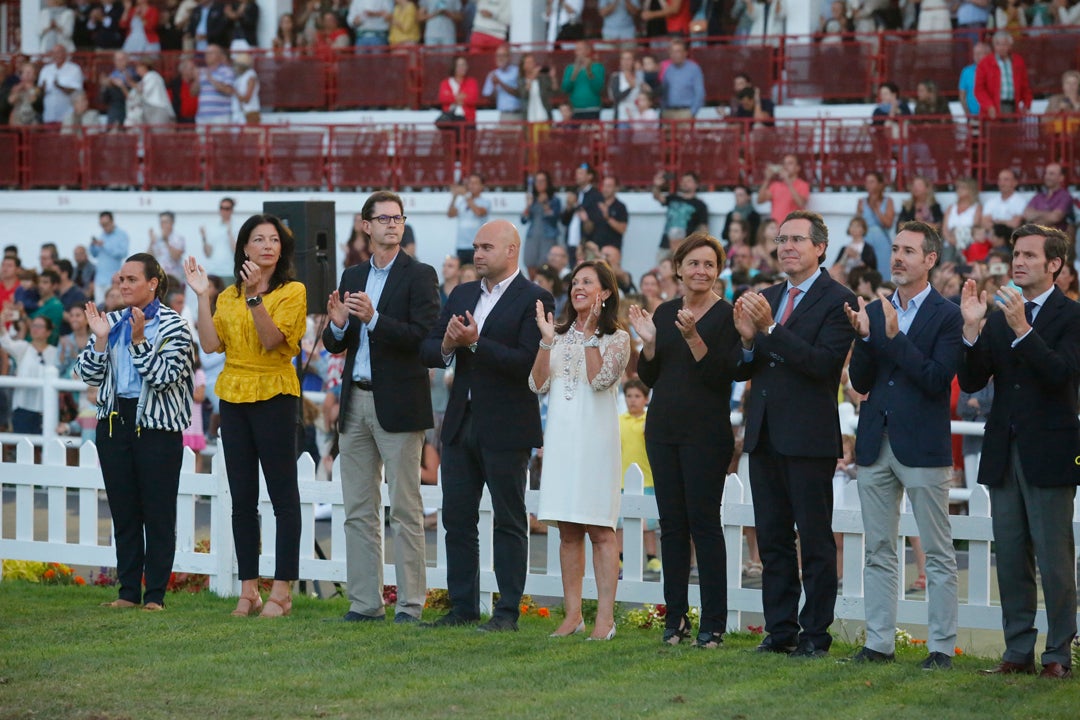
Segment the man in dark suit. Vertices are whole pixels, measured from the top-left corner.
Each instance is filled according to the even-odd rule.
[[[225,4],[220,0],[200,0],[199,7],[192,12],[184,33],[192,39],[196,50],[205,51],[209,45],[218,45],[225,49],[229,48],[232,37],[233,23],[227,16],[225,12]]]
[[[531,449],[543,444],[538,402],[528,386],[528,377],[539,348],[540,334],[536,324],[536,302],[541,299],[547,312],[554,311],[551,294],[528,281],[519,271],[520,238],[513,224],[499,220],[482,225],[474,241],[474,263],[481,280],[457,286],[448,299],[440,317],[421,347],[421,358],[430,367],[446,367],[456,360],[455,376],[443,422],[442,437],[443,518],[446,530],[447,581],[452,610],[435,624],[449,626],[475,623],[480,616],[478,533],[479,505],[485,484],[490,492],[494,516],[494,569],[501,597],[489,621],[480,627],[487,631],[516,630],[519,605],[527,574],[528,550],[528,525],[524,499],[526,471]]]
[[[431,266],[416,261],[399,248],[405,220],[400,196],[382,190],[371,195],[361,209],[362,231],[370,238],[371,260],[344,270],[338,291],[330,293],[327,311],[330,320],[322,340],[331,353],[346,351],[338,423],[343,498],[346,512],[345,529],[348,597],[351,603],[345,621],[372,621],[384,619],[381,493],[384,466],[388,489],[398,595],[395,623],[416,622],[420,617],[426,598],[425,530],[420,484],[420,466],[425,430],[434,426],[427,367],[420,361],[419,348],[439,313],[436,273]]]
[[[964,392],[978,392],[993,377],[996,393],[986,426],[978,482],[989,486],[1006,650],[1000,664],[987,672],[992,674],[1035,673],[1034,656],[1038,631],[1035,625],[1037,606],[1036,563],[1041,577],[1048,628],[1041,677],[1064,678],[1071,677],[1071,645],[1076,632],[1077,599],[1072,521],[1076,486],[1080,481],[1080,422],[1077,417],[1077,397],[1080,380],[1080,305],[1067,299],[1053,283],[1068,258],[1071,242],[1060,230],[1026,223],[1013,232],[1012,278],[1020,290],[1004,285],[993,299],[1001,309],[984,321],[988,300],[971,279],[963,287],[961,305],[965,351],[957,377]]]
[[[951,669],[957,633],[957,570],[948,509],[949,473],[952,465],[950,389],[960,357],[962,320],[959,307],[942,297],[927,281],[941,253],[942,239],[932,226],[919,222],[903,223],[892,245],[891,271],[896,292],[870,304],[860,297],[857,310],[845,305],[846,314],[860,339],[855,342],[848,375],[855,391],[870,394],[860,407],[856,445],[857,479],[865,537],[865,597],[866,643],[853,658],[857,662],[890,662],[894,661],[899,569],[897,543],[901,498],[907,490],[927,558],[929,632],[923,669]]]
[[[758,293],[745,293],[736,303],[734,317],[743,344],[743,356],[735,372],[736,379],[752,381],[747,395],[744,448],[750,455],[750,475],[759,547],[763,564],[763,602],[767,636],[757,650],[810,658],[827,656],[837,590],[836,547],[831,528],[833,505],[832,478],[842,445],[837,406],[841,371],[854,335],[843,306],[855,302],[853,293],[821,270],[828,244],[828,230],[819,214],[799,209],[787,215],[775,239],[780,265],[789,280]],[[805,605],[799,613],[800,583],[794,530],[797,525],[800,541]]]

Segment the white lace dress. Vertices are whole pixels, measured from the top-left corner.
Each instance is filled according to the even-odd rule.
[[[560,521],[615,528],[620,511],[621,448],[618,423],[617,386],[629,359],[631,347],[629,334],[622,330],[600,337],[602,367],[590,384],[587,378],[582,334],[572,330],[556,337],[550,355],[550,378],[538,389],[530,378],[530,388],[539,394],[549,393],[544,440],[544,451],[538,520],[555,526]]]

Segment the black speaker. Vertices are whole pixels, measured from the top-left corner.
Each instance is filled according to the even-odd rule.
[[[328,294],[337,288],[335,214],[335,203],[320,201],[285,201],[281,202],[264,202],[262,212],[278,216],[292,232],[295,239],[294,263],[296,278],[307,287],[307,314],[325,314]]]

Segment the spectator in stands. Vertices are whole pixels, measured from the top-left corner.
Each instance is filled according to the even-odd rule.
[[[0,263],[0,309],[4,314],[1,319],[5,325],[9,319],[7,315],[14,307],[16,291],[19,287],[19,273],[21,265],[18,256],[5,256]],[[0,331],[7,329],[0,325]]]
[[[168,89],[176,121],[182,124],[194,124],[198,108],[198,94],[193,90],[197,87],[198,77],[198,69],[193,61],[185,58],[180,62],[177,75],[169,82]]]
[[[987,27],[990,14],[991,3],[986,0],[963,0],[956,11],[956,29],[968,31],[959,35],[957,39],[966,39],[973,43],[978,42],[982,33]]]
[[[801,167],[797,155],[788,154],[783,157],[781,164],[770,164],[765,167],[766,182],[758,189],[757,204],[771,202],[770,216],[779,224],[790,212],[806,208],[809,200],[810,190],[809,183],[801,177]]]
[[[545,126],[551,121],[552,97],[554,90],[551,69],[545,65],[540,65],[532,54],[525,54],[521,61],[519,90],[526,120],[532,127],[530,140],[535,142],[540,132],[539,122]]]
[[[657,41],[667,36],[667,22],[663,12],[668,5],[667,0],[642,0],[642,9],[640,13],[640,17],[644,25],[644,37]]]
[[[754,87],[745,87],[736,94],[736,106],[732,116],[739,119],[751,120],[753,128],[775,127],[774,114],[774,105],[771,99],[760,97],[760,88]]]
[[[562,223],[567,226],[566,245],[569,253],[574,254],[579,246],[591,239],[585,225],[586,220],[596,223],[599,217],[598,207],[602,199],[600,192],[594,187],[596,172],[587,162],[575,168],[575,191],[567,193],[561,218]]]
[[[527,226],[522,253],[522,262],[529,271],[532,276],[538,267],[544,263],[552,246],[559,241],[559,220],[561,212],[561,202],[557,195],[548,172],[541,170],[531,178],[526,199],[526,207],[521,217],[522,224]]]
[[[388,44],[390,26],[393,10],[393,0],[351,0],[347,22],[356,32],[356,47],[361,48],[383,47]]]
[[[537,268],[533,282],[538,286],[551,293],[554,299],[554,317],[561,318],[568,298],[564,286],[564,280],[560,278],[558,272],[547,263]]]
[[[671,243],[670,233],[674,228],[683,231],[683,239],[699,230],[708,230],[709,214],[708,206],[697,196],[699,181],[697,174],[691,172],[684,173],[679,177],[678,191],[664,196],[663,192],[669,180],[663,172],[658,172],[653,181],[652,195],[654,199],[666,208],[665,223],[659,246],[662,251],[674,251],[678,246]]]
[[[1023,29],[1027,27],[1027,18],[1023,0],[1007,0],[998,3],[994,13],[993,27],[1010,32],[1018,40]]]
[[[82,245],[76,245],[73,251],[74,269],[74,273],[73,278],[76,284],[88,297],[93,296],[94,292],[94,282],[96,267],[94,263],[90,261],[86,247]]]
[[[854,25],[848,14],[847,7],[844,0],[833,0],[830,4],[829,16],[822,15],[819,28],[820,42],[827,44],[836,43],[846,40],[854,30]]]
[[[600,188],[601,199],[597,206],[597,217],[587,216],[583,223],[584,233],[602,250],[607,247],[613,247],[619,251],[620,259],[623,237],[628,227],[629,215],[626,206],[615,196],[618,189],[618,179],[613,175],[608,175],[603,178]]]
[[[17,368],[15,376],[19,378],[41,380],[47,367],[58,368],[58,348],[49,342],[50,333],[54,330],[49,317],[29,318],[22,314],[18,323],[17,340],[6,332],[0,333],[0,348],[16,361]],[[39,388],[17,387],[12,394],[11,428],[13,432],[32,435],[42,433],[43,403],[43,391]],[[29,334],[30,341],[21,339]]]
[[[874,249],[875,257],[884,259],[891,257],[891,242],[890,237],[896,214],[892,198],[885,195],[886,186],[883,174],[878,171],[871,171],[865,176],[864,185],[868,195],[858,201],[856,214],[864,220],[867,226],[866,243]],[[878,269],[887,280],[890,276],[889,267],[882,266]]]
[[[465,185],[452,185],[451,190],[451,202],[447,212],[447,217],[457,219],[457,234],[456,249],[461,264],[471,264],[473,260],[473,241],[479,228],[490,220],[491,200],[483,196],[484,188],[484,179],[479,173],[471,173]]]
[[[899,139],[900,133],[897,118],[911,115],[910,107],[900,97],[899,87],[894,82],[886,82],[879,85],[878,96],[879,102],[872,114],[872,122],[876,125],[884,125],[889,128],[894,139]]]
[[[227,124],[232,121],[232,99],[235,94],[234,84],[236,77],[234,70],[229,66],[225,52],[222,47],[210,44],[205,53],[206,67],[200,71],[199,78],[193,90],[198,96],[199,100],[196,121],[198,125]]]
[[[157,30],[159,23],[159,13],[156,7],[147,0],[129,0],[125,4],[125,10],[120,23],[126,34],[122,47],[125,52],[133,53],[160,52],[161,48],[160,41]]]
[[[317,35],[315,39],[315,48],[317,56],[326,61],[332,61],[336,53],[342,53],[350,49],[350,40],[348,31],[341,25],[341,21],[338,15],[330,10],[322,14]]]
[[[457,43],[457,25],[462,19],[462,5],[461,0],[420,0],[419,6],[418,19],[424,23],[424,44],[430,46],[438,46],[451,45]]]
[[[72,109],[64,119],[62,132],[66,134],[74,132],[78,128],[85,128],[89,131],[101,128],[101,116],[97,110],[90,108],[89,101],[85,92],[79,92],[72,95]]]
[[[192,15],[199,7],[199,0],[167,0],[164,8],[166,19],[159,31],[163,51],[169,51],[184,50],[189,51],[194,50],[193,40],[185,36],[185,30]]]
[[[76,49],[73,40],[75,21],[75,12],[67,7],[64,0],[47,0],[46,6],[41,10],[39,17],[40,39],[39,52],[44,54],[50,52],[55,45],[63,45],[70,53]]]
[[[1044,169],[1043,186],[1029,202],[1023,214],[1024,223],[1033,223],[1066,231],[1072,221],[1074,214],[1072,198],[1065,184],[1063,165],[1055,162],[1047,164]]]
[[[136,63],[135,70],[140,79],[138,86],[141,103],[142,123],[146,125],[159,125],[170,124],[176,121],[175,113],[163,77],[154,69],[158,58],[148,55],[141,55]]]
[[[670,59],[661,73],[661,97],[662,117],[666,120],[685,120],[694,118],[704,105],[705,96],[703,74],[699,65],[688,58],[686,40],[675,39],[670,42],[669,55]]]
[[[7,96],[8,102],[11,108],[8,125],[17,126],[28,126],[38,124],[41,120],[42,100],[43,92],[37,81],[37,72],[32,62],[24,62],[19,68],[19,81],[12,87]]]
[[[1074,264],[1069,262],[1065,262],[1062,267],[1061,271],[1055,281],[1055,284],[1067,298],[1075,302],[1080,300],[1080,277]]]
[[[232,24],[225,12],[225,3],[221,0],[200,0],[200,7],[191,13],[185,32],[188,42],[199,52],[207,51],[212,44],[222,48],[228,47],[232,39]]]
[[[233,85],[233,99],[232,108],[233,122],[240,124],[259,125],[261,121],[261,106],[259,94],[260,82],[253,65],[254,61],[252,55],[246,52],[235,52],[233,56],[233,68],[236,76]]]
[[[363,218],[360,213],[355,213],[353,221],[353,225],[349,236],[344,245],[344,267],[350,267],[357,264],[368,262],[371,255],[368,235],[362,230]]]
[[[623,40],[630,41],[634,40],[636,36],[635,19],[641,12],[642,0],[599,0],[598,12],[602,19],[601,36],[605,41]]]
[[[574,63],[568,66],[564,71],[561,88],[567,95],[573,112],[572,119],[576,121],[599,120],[603,92],[605,85],[605,70],[602,64],[593,60],[591,47],[588,42],[581,40],[574,45],[575,58]]]
[[[966,114],[970,117],[978,117],[980,113],[979,102],[975,92],[976,69],[978,65],[991,51],[990,45],[980,41],[973,46],[972,52],[973,62],[963,68],[960,75],[958,88],[960,93],[959,98]]]
[[[438,98],[442,108],[442,113],[436,124],[441,126],[446,123],[462,123],[469,126],[474,125],[476,120],[476,107],[479,97],[479,87],[475,79],[467,76],[469,65],[465,56],[456,56],[453,61],[450,75],[442,80],[439,87]]]
[[[942,262],[955,262],[972,241],[972,229],[982,224],[982,207],[979,201],[979,185],[973,178],[961,178],[956,183],[956,202],[946,210],[942,231],[943,246],[940,258]]]
[[[629,124],[632,131],[632,142],[636,144],[655,144],[660,142],[659,127],[660,115],[657,109],[653,106],[654,96],[648,85],[644,85],[641,91],[637,94],[633,106],[627,108]]]
[[[103,301],[107,290],[111,287],[113,279],[129,252],[129,238],[127,233],[116,225],[112,211],[102,211],[99,216],[99,223],[103,231],[101,235],[92,238],[90,253],[96,260],[96,267],[95,300],[99,303]]]
[[[860,33],[872,33],[877,31],[879,22],[880,13],[888,7],[890,0],[848,0],[848,5],[855,32]]]
[[[417,8],[413,0],[394,0],[394,8],[392,13],[389,40],[389,44],[393,47],[404,47],[417,44],[420,39],[420,26]]]
[[[608,83],[608,96],[613,106],[614,114],[614,120],[624,126],[626,122],[633,114],[632,108],[644,84],[644,75],[642,70],[637,66],[633,50],[624,50],[619,54],[619,70],[612,74]],[[618,0],[619,4],[631,0]]]
[[[113,68],[108,75],[102,75],[100,81],[101,95],[106,107],[107,122],[111,129],[124,125],[126,118],[126,108],[128,95],[137,84],[139,79],[127,53],[123,51],[115,51],[113,55]]]
[[[998,172],[998,184],[999,193],[987,201],[983,207],[982,224],[990,232],[995,232],[998,226],[1004,228],[1003,232],[1007,237],[1014,230],[1022,224],[1024,212],[1028,204],[1015,192],[1019,182],[1016,173],[1010,168],[1005,168]]]
[[[87,297],[75,283],[73,279],[74,269],[71,260],[64,258],[57,261],[55,268],[58,280],[55,290],[65,314],[74,307],[83,307],[87,301]],[[67,332],[71,331],[65,319],[61,324],[61,332]]]
[[[584,0],[546,0],[544,18],[547,23],[546,39],[549,44],[553,44],[557,41],[576,41],[584,38],[584,26],[582,22],[582,14],[584,7]]]
[[[116,0],[104,0],[99,6],[95,6],[90,12],[90,18],[87,24],[87,28],[93,40],[94,46],[99,49],[118,49],[122,46],[124,39],[124,32],[120,25],[124,10],[122,3]]]
[[[609,245],[601,248],[600,253],[601,257],[609,266],[614,274],[621,298],[637,294],[637,289],[634,283],[632,275],[621,264],[621,250],[613,245]]]
[[[67,309],[65,313],[65,319],[68,329],[67,334],[61,335],[58,345],[58,365],[61,379],[68,379],[72,378],[72,369],[78,356],[87,345],[89,340],[89,334],[85,305],[75,305]]]
[[[1080,126],[1080,72],[1071,69],[1064,72],[1062,76],[1062,92],[1054,95],[1049,99],[1046,110],[1046,115],[1050,117],[1050,126],[1053,132],[1060,134],[1073,134]],[[1079,3],[1076,7],[1080,7]]]
[[[234,261],[236,237],[232,227],[235,202],[232,197],[223,197],[219,203],[219,221],[208,230],[204,225],[199,227],[207,271],[212,276],[220,278],[225,286],[233,284]]]
[[[520,89],[520,68],[510,62],[510,47],[504,43],[495,52],[496,67],[489,72],[485,80],[482,93],[485,98],[495,95],[495,105],[500,114],[500,121],[507,122],[519,122],[524,118],[521,110]]]
[[[746,7],[753,12],[752,24],[748,34],[749,42],[774,44],[778,41],[770,39],[784,34],[786,18],[786,0],[754,0]]]
[[[57,262],[59,258],[58,250],[54,242],[46,242],[41,245],[39,257],[39,270],[55,270]]]
[[[557,244],[552,246],[548,253],[546,264],[554,270],[560,280],[563,280],[569,276],[571,269],[569,266],[569,254],[565,246]],[[557,293],[554,297],[558,297]]]
[[[477,0],[476,9],[469,40],[471,52],[491,52],[506,41],[512,16],[510,0]]]
[[[940,230],[944,215],[941,208],[936,201],[931,183],[923,176],[914,176],[911,181],[911,190],[909,198],[903,202],[897,219],[897,227],[908,221],[916,220],[931,225]]]
[[[937,33],[939,39],[949,39],[939,34],[953,31],[950,10],[951,0],[920,0],[917,6],[918,18],[916,28],[921,38],[927,37],[928,33]],[[930,39],[935,38],[931,34]]]
[[[743,220],[747,225],[747,239],[755,238],[761,221],[761,216],[756,210],[751,198],[749,188],[744,185],[736,185],[733,190],[734,200],[734,206],[727,216],[721,238],[726,242],[731,242],[729,231],[731,223],[737,219]]]
[[[444,304],[452,291],[460,284],[460,276],[461,262],[457,255],[446,255],[442,265],[442,282],[439,287],[440,304]]]
[[[183,263],[186,249],[186,241],[184,237],[175,231],[175,214],[169,210],[159,214],[160,235],[153,228],[149,229],[149,244],[147,252],[155,257],[167,275],[182,281],[184,277]]]
[[[841,249],[834,264],[841,266],[845,277],[856,267],[864,266],[874,269],[878,269],[878,257],[875,250],[865,239],[869,227],[864,217],[856,214],[849,223],[847,233],[850,239],[848,244]]]
[[[1012,52],[1013,42],[1012,35],[1006,31],[997,31],[993,37],[993,54],[983,58],[979,63],[976,70],[975,94],[983,117],[991,119],[1030,111],[1033,96],[1029,83],[1026,65],[1022,57]]]
[[[950,116],[948,101],[940,95],[936,82],[928,79],[918,82],[916,89],[916,101],[913,113],[916,116],[928,115],[933,116]]]
[[[62,45],[55,45],[50,55],[52,61],[43,67],[38,78],[38,86],[44,89],[44,108],[42,119],[44,123],[60,123],[72,109],[71,95],[83,90],[83,73],[78,65],[70,61],[67,49]]]
[[[1080,24],[1080,4],[1073,3],[1071,6],[1069,0],[1052,0],[1051,5],[1051,9],[1057,13],[1055,19],[1057,24],[1063,26],[1075,26]]]
[[[304,45],[303,37],[297,30],[295,19],[292,13],[283,13],[279,19],[277,30],[272,43],[272,47],[276,55],[287,57],[294,57]]]
[[[28,315],[31,319],[40,318],[47,318],[50,323],[49,344],[54,345],[58,344],[61,327],[63,321],[64,307],[56,292],[60,282],[59,273],[53,269],[42,270],[38,277],[37,281],[38,299],[38,307]]]
[[[75,51],[88,51],[96,48],[88,26],[92,10],[97,9],[100,13],[100,6],[91,0],[75,0],[70,4],[74,15],[72,39]]]
[[[256,0],[233,0],[225,5],[224,9],[225,15],[232,24],[232,36],[230,40],[230,48],[232,41],[241,40],[247,43],[247,48],[254,48],[258,46],[258,39],[257,30],[259,22],[260,9]]]

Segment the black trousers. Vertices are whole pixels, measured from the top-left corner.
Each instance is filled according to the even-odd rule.
[[[725,632],[728,608],[726,564],[726,548],[721,517],[721,508],[727,468],[731,461],[733,449],[729,444],[697,445],[669,444],[646,441],[646,450],[653,473],[655,493],[660,519],[664,590],[668,627],[676,628],[689,609],[688,594],[692,539],[696,548],[702,609],[699,629],[703,632]]]
[[[471,423],[471,411],[467,410],[458,434],[452,443],[444,444],[442,460],[443,510],[447,559],[447,583],[453,613],[466,618],[478,618],[480,613],[479,596],[479,549],[478,536],[479,506],[484,486],[489,488],[494,516],[493,539],[494,569],[501,598],[493,610],[493,615],[517,619],[520,613],[520,600],[524,590],[528,565],[528,524],[524,497],[530,449],[494,450],[483,445]]]
[[[120,598],[137,604],[153,602],[163,604],[175,554],[177,497],[183,450],[182,432],[136,428],[137,399],[118,398],[118,415],[99,423],[97,435],[98,454],[114,528]]]
[[[757,448],[750,456],[749,467],[759,549],[763,564],[762,597],[766,632],[782,642],[798,642],[808,638],[816,647],[827,649],[832,645],[828,630],[834,618],[837,587],[836,546],[831,527],[833,508],[832,479],[836,464],[835,458],[788,457],[777,452],[764,431]],[[796,526],[798,531],[802,563],[802,586],[807,600],[800,613],[798,606],[800,597],[799,563],[796,548]]]
[[[259,485],[259,469],[261,465],[276,519],[275,580],[289,581],[298,579],[299,549],[301,531],[299,495],[297,481],[297,452],[296,429],[299,398],[289,395],[279,395],[267,400],[248,403],[220,401],[221,433],[227,474],[233,502],[232,525],[240,580],[259,578],[260,527],[258,509]]]

